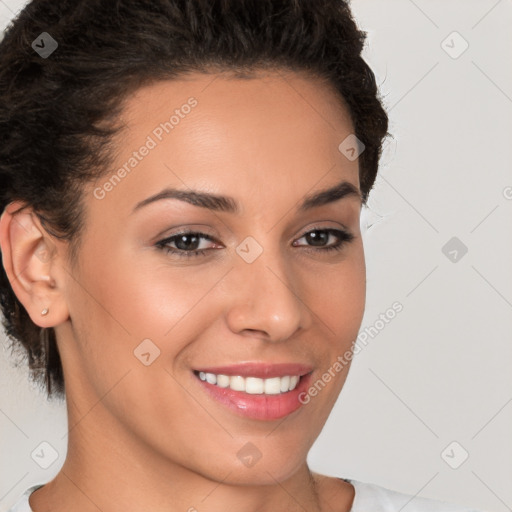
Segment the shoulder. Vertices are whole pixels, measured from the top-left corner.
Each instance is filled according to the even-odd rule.
[[[369,509],[375,512],[424,512],[484,512],[447,502],[405,494],[400,492],[388,489],[373,483],[366,483],[351,479],[335,479],[346,482],[352,485],[355,491],[355,494],[350,512],[368,512]],[[7,512],[33,512],[29,504],[29,496],[33,492],[45,484],[37,484],[30,487],[22,494],[18,500]],[[332,482],[334,479],[329,478]]]
[[[398,512],[403,510],[405,512],[480,512],[475,510],[451,503],[406,494],[391,490],[372,483],[366,483],[350,479],[344,479],[355,487],[355,495],[351,512],[365,512],[369,510],[381,512]]]
[[[29,504],[29,496],[36,490],[45,484],[37,484],[30,487],[21,495],[16,503],[10,508],[9,508],[7,512],[33,512]]]

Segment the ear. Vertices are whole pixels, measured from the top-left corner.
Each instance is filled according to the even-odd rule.
[[[15,201],[8,204],[0,218],[0,243],[3,266],[15,294],[26,310],[33,322],[40,327],[53,327],[69,319],[69,313],[63,292],[65,283],[65,271],[62,265],[62,259],[63,255],[59,253],[58,248],[32,209],[19,201]],[[42,311],[48,308],[48,313],[43,316]]]

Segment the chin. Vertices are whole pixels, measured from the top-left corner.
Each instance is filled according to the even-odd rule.
[[[278,452],[273,448],[259,450],[256,446],[260,438],[256,438],[254,442],[249,441],[238,450],[235,457],[229,456],[228,450],[222,453],[217,448],[217,455],[209,458],[214,464],[203,468],[202,473],[210,479],[229,485],[243,485],[247,486],[274,485],[278,482],[283,482],[287,480],[303,467],[306,463],[307,451],[301,456],[300,450],[292,450],[288,449]]]

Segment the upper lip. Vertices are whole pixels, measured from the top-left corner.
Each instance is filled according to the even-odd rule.
[[[194,370],[200,372],[233,376],[252,377],[263,378],[263,379],[275,377],[292,376],[296,375],[301,376],[310,373],[313,369],[311,365],[299,363],[281,363],[247,362],[223,366],[203,367]]]

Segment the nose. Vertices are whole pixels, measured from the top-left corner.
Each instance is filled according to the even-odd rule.
[[[260,257],[251,263],[238,259],[233,270],[230,274],[230,282],[228,294],[229,304],[226,317],[229,328],[234,333],[262,338],[268,341],[277,342],[286,340],[299,330],[308,328],[311,322],[311,313],[307,306],[307,297],[301,297],[299,277],[294,273],[292,265],[287,265],[280,256],[271,255],[269,251],[264,251]]]

